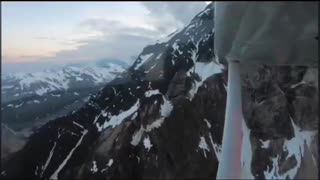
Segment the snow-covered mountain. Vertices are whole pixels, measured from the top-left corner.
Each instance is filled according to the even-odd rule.
[[[215,179],[219,163],[227,93],[227,69],[224,61],[217,61],[213,52],[214,29],[213,24],[213,4],[209,4],[204,11],[200,12],[184,29],[177,31],[166,39],[158,41],[153,45],[145,47],[133,65],[120,77],[113,80],[76,112],[49,122],[36,131],[29,139],[24,148],[3,162],[2,177],[40,179],[117,179],[121,178],[148,179]],[[244,67],[241,75],[243,96],[243,116],[245,121],[242,125],[244,139],[241,150],[237,150],[241,156],[243,168],[254,179],[318,178],[318,148],[317,144],[318,98],[317,70],[312,68],[283,66],[275,67],[261,65],[254,67]]]
[[[15,73],[2,76],[2,105],[1,109],[2,117],[2,122],[6,125],[15,130],[17,134],[21,134],[28,137],[33,130],[41,126],[50,120],[63,116],[77,109],[86,103],[90,97],[101,89],[108,82],[121,74],[128,66],[124,63],[118,60],[103,59],[101,60],[86,63],[70,64],[63,66],[57,66],[41,71],[30,73]]]
[[[126,67],[121,64],[112,62],[108,62],[99,61],[99,63],[88,64],[70,65],[64,66],[59,69],[48,69],[43,71],[30,73],[18,73],[3,75],[2,78],[2,102],[10,101],[22,98],[28,96],[37,95],[41,96],[49,92],[61,90],[66,91],[64,90],[73,89],[87,87],[92,87],[106,83],[113,79],[118,75],[124,71]]]

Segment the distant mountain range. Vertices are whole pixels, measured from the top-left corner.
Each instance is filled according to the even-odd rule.
[[[3,123],[14,130],[27,136],[31,133],[33,128],[41,126],[49,120],[65,115],[80,107],[89,99],[90,95],[94,94],[107,83],[125,71],[128,65],[123,62],[116,60],[108,60],[105,59],[87,63],[71,64],[63,66],[30,73],[13,73],[2,76],[2,107],[1,107]]]
[[[7,74],[2,76],[2,103],[23,98],[28,96],[37,95],[41,96],[49,92],[63,90],[84,88],[87,87],[91,87],[107,83],[108,82],[121,73],[128,67],[124,62],[100,60],[94,63],[80,64],[70,64],[59,68],[55,67],[54,69],[47,69],[39,72],[25,73],[21,73]]]

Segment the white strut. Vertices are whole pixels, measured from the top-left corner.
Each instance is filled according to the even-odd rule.
[[[239,179],[241,172],[241,155],[242,133],[242,111],[241,94],[240,71],[240,63],[237,61],[229,61],[228,74],[227,99],[226,110],[223,134],[222,145],[222,154],[220,160],[217,176],[217,179]]]

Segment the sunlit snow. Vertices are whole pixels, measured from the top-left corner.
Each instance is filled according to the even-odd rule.
[[[96,173],[98,170],[96,163],[96,161],[91,162],[93,163],[93,167],[91,168],[91,172]]]
[[[145,138],[144,139],[143,143],[145,148],[149,151],[153,145],[152,145],[150,140],[148,136]]]
[[[152,55],[153,57],[153,53],[148,53],[150,54],[142,55],[140,57],[141,61],[136,65],[135,70],[139,69],[139,67],[143,65]]]
[[[292,156],[294,156],[297,161],[297,165],[291,169],[284,173],[280,175],[279,172],[279,156],[272,158],[272,160],[273,164],[271,169],[268,168],[264,173],[266,179],[284,179],[288,176],[292,180],[296,175],[301,164],[302,158],[304,157],[305,143],[309,149],[312,139],[317,133],[317,131],[301,131],[301,129],[296,125],[292,119],[293,118],[290,118],[294,131],[294,137],[289,140],[286,139],[283,145],[283,150],[288,152],[288,154],[286,158],[287,159]]]
[[[107,122],[107,119],[101,127],[98,123],[96,125],[98,129],[98,131],[101,131],[106,128],[110,126],[114,128],[116,126],[122,123],[123,120],[134,113],[138,108],[140,104],[139,99],[137,101],[132,107],[125,111],[121,112],[117,115],[109,115],[109,119]]]
[[[204,156],[206,158],[207,158],[206,151],[209,151],[210,153],[210,149],[209,149],[204,137],[202,136],[201,135],[200,140],[198,147],[203,150]]]

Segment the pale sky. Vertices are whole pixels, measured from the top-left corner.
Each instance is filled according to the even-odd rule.
[[[192,18],[198,13],[205,8],[208,2],[201,2],[1,2],[2,44],[2,63],[7,64],[16,63],[37,62],[41,63],[46,62],[72,62],[94,60],[101,58],[116,58],[130,63],[133,56],[137,56],[147,44],[153,43],[158,39],[169,34],[178,28],[182,28],[189,23]]]

